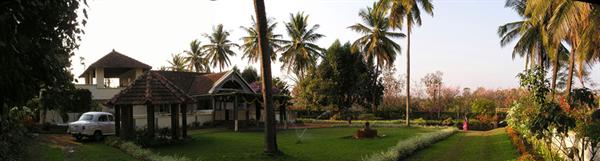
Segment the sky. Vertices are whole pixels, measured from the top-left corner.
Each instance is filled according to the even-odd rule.
[[[209,42],[202,34],[213,32],[214,25],[223,24],[225,29],[231,33],[230,40],[240,44],[245,33],[239,26],[249,26],[254,12],[253,0],[206,0],[174,1],[144,0],[135,1],[129,0],[90,0],[88,8],[88,22],[84,29],[86,34],[82,36],[80,47],[73,58],[73,73],[77,77],[85,70],[78,57],[84,57],[86,66],[114,50],[152,66],[155,71],[162,66],[167,66],[172,54],[180,53],[189,48],[189,43],[196,38],[203,43]],[[504,23],[516,21],[521,19],[513,10],[504,7],[504,0],[432,0],[434,7],[434,16],[422,14],[422,26],[414,28],[411,39],[411,81],[418,81],[428,73],[439,71],[443,72],[443,83],[448,86],[461,87],[510,88],[519,86],[516,74],[524,69],[524,60],[519,58],[512,59],[512,44],[505,47],[499,46],[499,38],[496,32],[498,27]],[[309,25],[320,24],[317,32],[326,36],[315,43],[326,49],[337,39],[343,42],[352,42],[361,36],[346,27],[363,21],[357,16],[360,10],[372,5],[375,0],[265,0],[267,18],[274,18],[278,25],[275,32],[284,35],[284,39],[288,39],[283,22],[288,22],[291,13],[303,12],[309,15]],[[406,39],[397,39],[403,50],[394,63],[399,75],[406,75]],[[260,70],[259,64],[241,60],[242,52],[235,49],[237,56],[231,58],[232,65],[228,68],[236,66],[240,69],[250,66]],[[291,74],[280,69],[282,63],[276,62],[272,65],[273,76],[287,79]],[[600,79],[600,71],[592,71],[592,80],[597,83]],[[398,30],[404,34],[406,30]]]

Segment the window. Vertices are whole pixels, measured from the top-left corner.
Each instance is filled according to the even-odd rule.
[[[168,105],[160,105],[159,108],[159,113],[164,114],[169,114],[170,112],[170,106]]]
[[[100,115],[98,119],[99,122],[104,122],[108,121],[108,119],[107,115]]]
[[[207,110],[211,109],[211,100],[209,99],[199,99],[197,105],[196,109],[199,110]]]
[[[114,121],[114,117],[112,115],[108,115],[108,121]]]
[[[79,120],[82,121],[91,121],[93,119],[93,115],[89,114],[85,114],[81,116]]]

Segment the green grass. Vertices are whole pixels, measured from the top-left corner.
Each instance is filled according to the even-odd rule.
[[[161,154],[172,155],[183,155],[193,160],[197,159],[215,161],[260,160],[289,160],[316,161],[329,160],[344,161],[359,160],[366,156],[379,151],[385,150],[394,145],[400,140],[405,139],[422,133],[429,132],[439,129],[415,128],[377,128],[380,135],[385,135],[383,138],[355,140],[350,137],[358,128],[325,128],[323,129],[308,129],[303,136],[303,141],[297,145],[298,138],[297,136],[302,130],[290,130],[278,132],[277,136],[279,149],[285,154],[281,156],[273,158],[262,154],[264,137],[263,132],[233,132],[230,130],[204,130],[192,132],[191,136],[193,140],[183,144],[153,148],[153,151]]]
[[[38,155],[38,157],[33,158],[34,160],[38,159],[41,161],[98,161],[135,161],[135,159],[128,155],[118,149],[108,146],[102,143],[84,143],[76,147],[72,153],[65,152],[61,149],[53,145],[43,144],[36,145],[37,149],[35,149]]]
[[[409,161],[478,161],[482,160],[489,161],[499,161],[512,160],[518,158],[518,152],[512,145],[504,129],[503,128],[484,132],[477,132],[471,131],[465,133],[461,132],[450,137],[433,145],[428,148],[418,152],[407,159]]]

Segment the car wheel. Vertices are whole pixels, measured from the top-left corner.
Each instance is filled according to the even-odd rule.
[[[77,140],[75,141],[81,141],[83,137],[82,135],[76,135],[73,137]]]
[[[94,137],[96,141],[101,141],[103,138],[102,132],[100,131],[95,131],[94,133]]]

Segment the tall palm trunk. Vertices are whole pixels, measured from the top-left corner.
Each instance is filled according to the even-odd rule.
[[[538,43],[538,47],[537,51],[538,57],[539,61],[538,59],[538,64],[540,68],[544,69],[544,61],[543,52],[541,44]]]
[[[407,72],[406,83],[407,92],[406,101],[406,125],[409,126],[410,126],[410,116],[409,118],[410,112],[410,68],[410,52],[411,32],[411,25],[412,25],[408,19],[411,16],[407,15],[407,55],[406,53],[407,57],[406,63],[407,67],[406,72]]]
[[[255,11],[256,15],[258,35],[259,50],[261,54],[261,72],[262,88],[263,106],[265,106],[266,115],[265,120],[265,145],[264,152],[268,154],[275,154],[279,152],[277,145],[276,138],[276,128],[274,122],[273,100],[271,91],[272,82],[270,61],[271,55],[268,45],[267,34],[267,24],[265,9],[264,4],[264,0],[254,0]]]
[[[525,70],[528,70],[529,68],[528,69],[529,65],[529,56],[526,55],[525,58]]]
[[[555,60],[553,62],[552,82],[551,83],[552,95],[553,97],[556,92],[556,84],[558,71],[560,67],[559,66],[559,55],[560,57],[559,51],[560,51],[558,47],[555,52]]]
[[[570,99],[571,90],[572,84],[573,74],[575,54],[575,47],[572,47],[571,52],[569,58],[568,74],[566,88],[566,97],[569,101]]]

